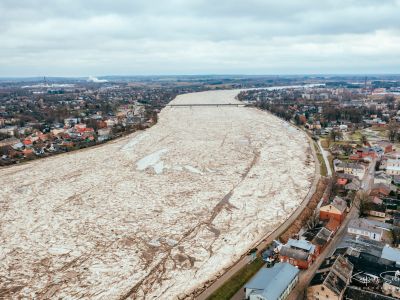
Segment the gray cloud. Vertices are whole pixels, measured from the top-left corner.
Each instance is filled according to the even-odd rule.
[[[400,20],[397,15],[400,10],[400,0],[329,0],[243,1],[236,3],[227,0],[211,1],[207,0],[137,1],[122,0],[118,1],[35,0],[1,0],[0,5],[1,16],[0,21],[0,76],[48,75],[135,74],[241,73],[267,74],[276,73],[384,73],[399,72],[400,62]]]

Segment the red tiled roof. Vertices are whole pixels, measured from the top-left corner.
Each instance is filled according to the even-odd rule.
[[[333,218],[330,218],[329,222],[325,225],[326,228],[331,231],[336,231],[339,226],[340,226],[340,222],[337,220]]]

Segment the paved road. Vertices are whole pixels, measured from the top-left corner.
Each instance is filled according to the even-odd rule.
[[[367,192],[372,188],[374,180],[375,169],[376,163],[376,159],[375,157],[369,165],[363,177],[361,187],[363,191]]]
[[[320,168],[318,159],[316,155],[315,149],[313,146],[313,140],[307,136],[309,140],[310,146],[314,157],[315,163],[315,174],[314,181],[310,190],[307,195],[299,206],[293,214],[282,224],[272,232],[267,233],[260,241],[257,245],[253,246],[258,248],[260,252],[269,245],[272,241],[276,239],[287,230],[288,227],[296,220],[307,205],[312,196],[316,192],[316,187],[320,178]],[[221,276],[200,294],[195,297],[199,300],[206,300],[209,296],[226,282],[237,272],[243,267],[247,264],[247,259],[245,255],[238,261]]]
[[[317,143],[319,147],[319,148],[325,162],[325,163],[327,170],[327,175],[331,177],[332,176],[332,172],[328,157],[329,153],[328,151],[324,150],[324,149],[321,144],[321,142],[319,139]]]
[[[315,273],[325,258],[332,255],[342,239],[346,233],[348,224],[350,220],[358,216],[358,212],[357,207],[353,206],[347,215],[344,221],[336,234],[329,244],[320,255],[309,269],[301,271],[299,281],[295,288],[286,300],[296,300],[305,299],[305,294],[306,288],[309,284]]]

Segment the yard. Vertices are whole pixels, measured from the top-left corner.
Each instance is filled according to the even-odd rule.
[[[263,267],[265,263],[261,257],[257,257],[257,259],[251,263],[242,268],[239,272],[236,273],[223,285],[208,298],[208,300],[214,300],[229,299],[236,294],[237,290],[238,291]]]

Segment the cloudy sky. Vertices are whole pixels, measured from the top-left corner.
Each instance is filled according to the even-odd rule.
[[[243,1],[209,0],[0,0],[0,76],[63,76],[165,74],[288,74],[345,73],[400,73],[400,0],[249,0]]]

